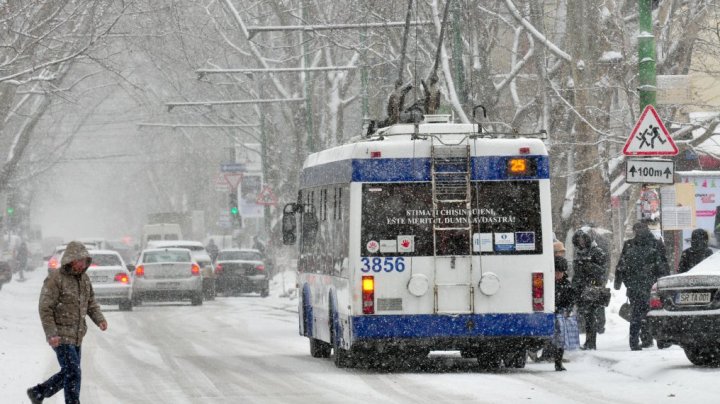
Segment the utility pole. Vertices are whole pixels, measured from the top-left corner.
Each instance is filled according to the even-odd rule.
[[[639,74],[639,88],[640,112],[648,105],[655,105],[656,101],[656,63],[655,40],[653,31],[652,14],[652,4],[653,0],[638,0],[639,29],[638,40]]]
[[[461,2],[456,1],[453,8],[453,50],[454,74],[456,91],[461,105],[465,106],[467,99],[467,92],[465,86],[465,81],[463,63],[463,56],[462,52],[463,48],[463,42],[461,32],[462,7]]]
[[[310,76],[309,72],[302,72],[303,86],[303,91],[305,100],[306,120],[305,118],[308,154],[313,153],[315,149],[313,129],[312,114],[313,114],[310,84],[309,82]],[[305,37],[305,32],[301,30],[300,37],[303,55],[301,59],[301,67],[304,69],[310,66],[310,61],[309,52]],[[301,3],[303,21],[307,21],[307,6],[304,0]]]

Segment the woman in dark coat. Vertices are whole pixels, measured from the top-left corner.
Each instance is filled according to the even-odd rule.
[[[568,278],[567,271],[567,262],[565,258],[560,256],[555,256],[555,313],[561,315],[569,314],[572,310],[575,303],[575,298],[576,294]],[[564,350],[564,346],[559,343],[560,339],[558,335],[560,327],[556,327],[554,341],[558,342],[555,352],[555,371],[562,371],[566,370],[562,364]]]
[[[592,286],[605,286],[605,263],[607,259],[606,255],[598,246],[594,244],[590,235],[579,229],[573,236],[572,241],[575,248],[575,257],[573,263],[573,275],[572,284],[578,297],[578,303],[579,313],[584,319],[586,339],[582,349],[596,350],[596,336],[598,331],[597,316],[598,308],[603,306],[602,301],[582,300],[583,291]]]
[[[691,239],[691,246],[682,252],[679,262],[677,273],[683,273],[688,271],[706,258],[713,254],[712,250],[708,246],[709,235],[704,229],[697,229],[692,232]]]

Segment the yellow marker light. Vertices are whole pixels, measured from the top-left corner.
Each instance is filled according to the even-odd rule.
[[[508,169],[510,173],[515,174],[526,174],[528,171],[528,160],[524,158],[513,158],[508,161]]]
[[[374,277],[369,277],[365,276],[362,280],[362,288],[363,292],[370,292],[374,291]]]

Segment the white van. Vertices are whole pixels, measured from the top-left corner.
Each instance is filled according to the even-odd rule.
[[[180,240],[183,238],[179,224],[169,223],[159,223],[157,224],[148,224],[143,226],[142,239],[142,248],[146,248],[148,241],[174,240]]]

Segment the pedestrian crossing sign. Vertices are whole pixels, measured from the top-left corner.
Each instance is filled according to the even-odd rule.
[[[623,149],[623,154],[627,156],[672,156],[678,154],[678,149],[666,128],[660,119],[656,111],[652,105],[648,105],[644,110],[641,115],[629,137]]]

